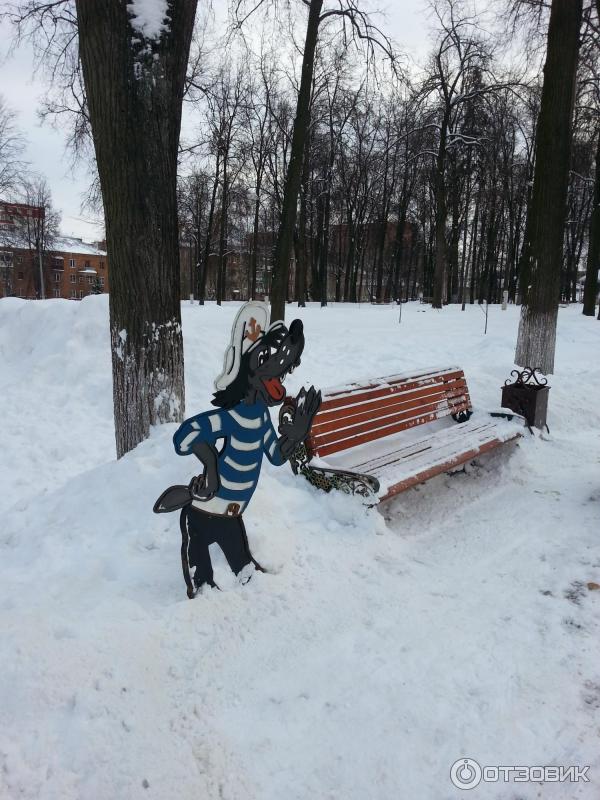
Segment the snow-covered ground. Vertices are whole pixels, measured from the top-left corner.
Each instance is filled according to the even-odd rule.
[[[175,455],[170,441],[175,425],[163,426],[119,463],[114,460],[106,297],[81,301],[0,301],[0,417],[2,421],[0,575],[0,798],[50,800],[441,800],[463,797],[515,800],[597,798],[600,792],[600,592],[586,586],[600,579],[600,324],[573,307],[560,310],[556,374],[550,381],[549,437],[531,437],[482,459],[470,472],[440,477],[399,497],[379,510],[365,510],[358,499],[320,494],[288,469],[267,465],[245,519],[254,553],[270,571],[239,587],[220,563],[216,578],[224,586],[189,602],[180,572],[178,515],[152,515],[152,503],[167,484],[187,482],[196,465]],[[445,363],[464,366],[476,409],[499,407],[501,384],[511,371],[519,312],[492,307],[486,336],[480,308],[432,310],[409,303],[399,325],[397,307],[342,306],[302,309],[307,343],[301,366],[286,382],[292,392],[311,382],[318,387]],[[183,306],[188,414],[207,409],[236,305],[192,307]],[[589,783],[482,783],[469,794],[451,786],[450,766],[466,756],[484,765],[590,765]]]

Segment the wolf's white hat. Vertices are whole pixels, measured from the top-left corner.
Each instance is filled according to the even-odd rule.
[[[277,326],[282,326],[284,322],[275,322],[269,325],[269,308],[267,304],[256,301],[249,301],[240,308],[233,324],[230,343],[225,353],[223,371],[216,379],[214,385],[217,390],[222,390],[229,386],[237,376],[239,372],[242,355],[262,339],[267,331]]]

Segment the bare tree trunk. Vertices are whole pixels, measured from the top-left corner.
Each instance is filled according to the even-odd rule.
[[[256,197],[254,207],[253,236],[252,252],[251,256],[250,273],[250,287],[249,296],[253,301],[256,297],[256,286],[258,258],[258,246],[260,219],[260,196],[262,180],[262,171],[257,174]]]
[[[222,301],[226,299],[226,280],[227,258],[227,234],[229,194],[228,177],[228,152],[226,151],[223,157],[223,178],[219,244],[217,286],[217,305],[221,305]]]
[[[596,154],[594,194],[590,221],[588,255],[587,260],[584,293],[583,315],[594,316],[598,287],[598,272],[600,268],[600,131],[599,129]]]
[[[324,224],[324,200],[320,182],[318,182],[315,201],[316,209],[316,219],[312,238],[313,244],[312,257],[312,282],[314,298],[322,302],[323,298],[322,269],[323,234]],[[313,188],[315,185],[315,181],[313,181]]]
[[[314,64],[321,10],[323,5],[323,0],[310,0],[309,14],[304,48],[301,78],[294,124],[290,157],[285,183],[283,203],[279,228],[274,255],[271,294],[271,321],[284,319],[290,261],[292,251],[298,198],[302,173],[302,166],[305,144],[308,133],[310,118],[310,103]]]
[[[201,226],[203,216],[203,206],[201,202],[199,194],[198,193],[197,202],[196,224],[194,252],[194,265],[190,277],[190,294],[193,295],[197,290],[201,280],[200,269],[201,271],[200,256]]]
[[[482,189],[482,184],[480,184],[475,205],[475,209],[474,214],[471,231],[469,257],[471,265],[470,273],[469,294],[469,303],[473,306],[475,299],[475,294],[477,275],[477,268],[479,248],[478,247],[478,230]]]
[[[401,297],[401,273],[404,254],[404,237],[411,192],[408,187],[408,172],[405,166],[400,197],[398,205],[395,245],[393,257],[393,299],[396,300]],[[406,283],[407,292],[408,292],[409,276],[407,276]]]
[[[530,238],[520,277],[524,298],[514,362],[522,366],[538,367],[545,373],[553,373],[565,220],[572,131],[572,122],[582,9],[582,0],[552,0],[540,111],[536,137],[536,156],[531,204],[528,210],[527,230]]]
[[[330,183],[328,183],[324,200],[324,209],[323,228],[322,247],[320,255],[319,273],[321,289],[321,293],[320,301],[321,307],[327,306],[328,298],[328,286],[330,238],[331,200],[331,196]],[[331,181],[331,168],[328,175],[328,181]]]
[[[460,230],[459,219],[460,215],[458,189],[454,184],[452,194],[452,225],[448,253],[447,288],[447,302],[452,303],[457,302],[459,291],[459,252]]]
[[[447,125],[446,119],[444,119],[441,127],[440,140],[435,172],[435,197],[436,203],[435,226],[435,260],[432,307],[442,309],[444,295],[447,246],[446,237],[447,204],[445,178],[445,160]]]
[[[199,302],[200,306],[204,304],[206,292],[206,283],[208,274],[210,255],[212,240],[212,232],[213,228],[217,194],[220,176],[220,157],[217,155],[213,185],[207,223],[207,228],[203,258],[198,290]]]
[[[300,212],[298,230],[296,253],[296,297],[299,308],[306,306],[307,292],[308,257],[306,237],[308,177],[307,170],[308,160],[305,156],[305,166],[300,197]]]
[[[178,146],[185,75],[196,9],[196,0],[169,1],[163,29],[151,39],[135,28],[126,3],[116,0],[104,0],[100,3],[76,0],[79,35],[79,49],[103,199],[108,252],[111,265],[110,319],[115,425],[117,456],[121,457],[149,435],[150,424],[183,420],[184,404],[183,347],[180,312],[180,278],[176,186]]]

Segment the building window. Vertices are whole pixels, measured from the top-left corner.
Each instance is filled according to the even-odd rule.
[[[76,283],[76,275],[72,274],[70,276],[70,282],[72,283]]]
[[[54,280],[55,282],[59,282],[61,281],[61,277],[60,273],[56,272],[54,275]]]
[[[16,261],[17,259],[17,263],[21,264],[23,260],[23,257],[20,255],[18,255]]]
[[[105,281],[103,276],[100,276],[99,278],[99,282],[100,286],[104,287]]]
[[[81,285],[83,282],[83,276],[80,275],[78,278],[78,281]]]
[[[85,263],[85,268],[88,269],[91,267],[90,261],[88,260],[86,260]]]
[[[93,281],[93,276],[87,276],[87,281],[90,285]]]
[[[55,298],[59,298],[60,296],[60,289],[56,288],[54,290],[54,296]]]
[[[17,276],[19,280],[23,280],[24,279],[24,275],[23,271],[19,271],[17,274]]]
[[[74,258],[70,258],[69,261],[69,267],[71,268],[75,268],[75,260]]]
[[[75,289],[71,289],[70,293],[70,297],[72,298],[76,298],[77,294],[76,290]]]
[[[82,299],[86,296],[86,294],[84,290],[80,290],[79,293],[79,298]]]
[[[99,268],[101,269],[105,269],[105,265],[104,261],[100,261],[99,264]]]

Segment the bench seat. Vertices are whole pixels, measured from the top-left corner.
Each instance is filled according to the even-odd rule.
[[[478,413],[468,421],[461,424],[441,425],[432,422],[409,433],[401,433],[351,448],[328,458],[315,460],[310,463],[371,475],[379,480],[380,486],[378,497],[381,502],[411,487],[468,462],[480,455],[523,435],[523,422],[494,418],[484,413]]]

